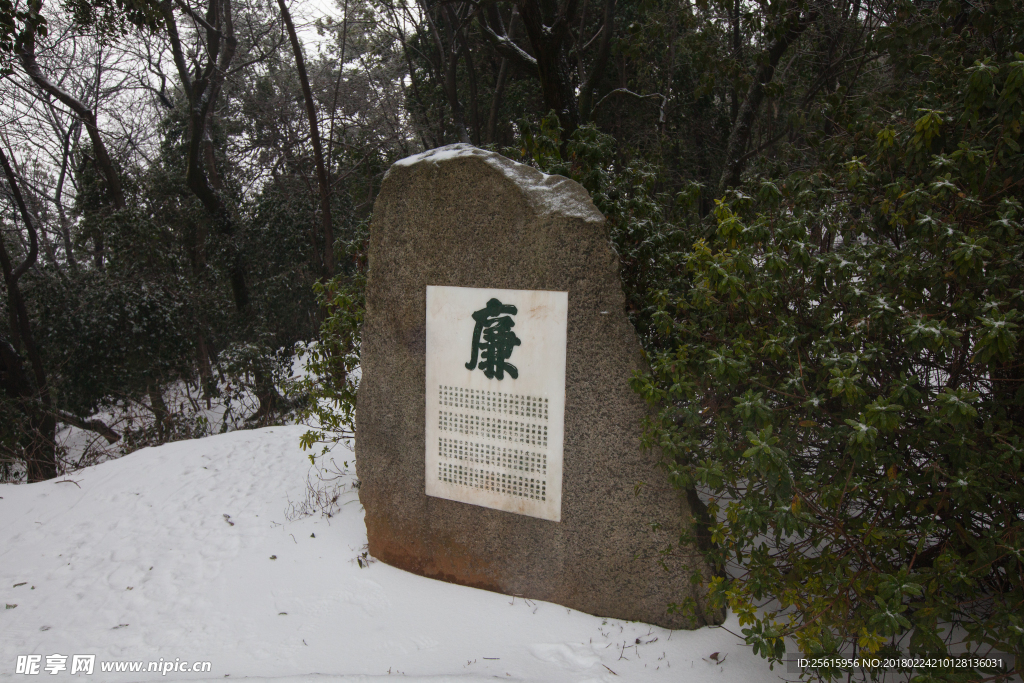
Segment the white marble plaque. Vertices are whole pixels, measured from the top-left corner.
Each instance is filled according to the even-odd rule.
[[[426,495],[560,522],[564,425],[567,292],[427,286],[426,291]]]

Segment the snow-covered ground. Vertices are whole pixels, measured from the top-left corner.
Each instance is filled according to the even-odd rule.
[[[271,680],[280,683],[362,681],[381,676],[398,676],[410,681],[604,681],[719,681],[723,683],[774,683],[788,674],[772,670],[736,637],[740,627],[732,616],[722,628],[679,631],[591,616],[549,603],[531,601],[427,579],[363,558],[366,542],[363,515],[349,475],[341,479],[340,511],[332,517],[295,515],[305,499],[309,462],[297,444],[304,427],[288,426],[234,432],[141,450],[51,481],[27,485],[0,484],[0,604],[0,680],[184,681]],[[163,672],[164,663],[210,662],[206,673]],[[94,674],[70,674],[75,655],[95,655]],[[40,654],[38,675],[17,673],[18,657]],[[103,666],[121,662],[141,662],[143,672],[104,672]],[[62,655],[66,669],[51,675],[46,668],[49,655]],[[146,672],[151,661],[162,670]],[[352,455],[338,452],[339,462]]]

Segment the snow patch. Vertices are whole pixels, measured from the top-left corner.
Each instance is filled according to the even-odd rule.
[[[329,519],[318,514],[288,519],[288,502],[304,495],[310,464],[298,444],[305,427],[287,426],[235,432],[149,448],[49,481],[23,485],[0,484],[0,600],[13,607],[0,610],[0,681],[42,680],[111,683],[234,681],[289,683],[363,683],[396,676],[410,683],[482,683],[486,681],[653,683],[687,680],[721,683],[778,683],[778,677],[741,642],[737,617],[730,616],[724,627],[677,632],[634,622],[594,617],[550,603],[513,597],[424,578],[380,563],[357,563],[367,545],[364,520],[351,473],[345,472],[338,513]],[[101,672],[101,664],[115,662],[212,662],[206,673]],[[96,654],[95,674],[46,673],[47,656],[79,654]],[[41,655],[40,675],[15,674],[18,655]],[[724,664],[710,664],[714,651],[729,656]]]
[[[600,657],[596,655],[591,646],[580,644],[553,643],[555,644],[534,644],[529,646],[529,650],[538,660],[557,664],[566,669],[578,671],[589,669],[600,661]]]

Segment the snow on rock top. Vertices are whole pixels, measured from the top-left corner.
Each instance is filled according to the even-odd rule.
[[[577,218],[593,222],[604,222],[604,217],[594,205],[587,191],[576,182],[562,176],[545,174],[529,166],[515,162],[501,155],[463,143],[457,143],[426,151],[397,161],[393,166],[410,167],[422,163],[437,164],[455,159],[473,157],[483,160],[487,165],[501,173],[518,186],[538,213]]]

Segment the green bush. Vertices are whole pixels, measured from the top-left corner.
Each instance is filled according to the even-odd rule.
[[[648,433],[666,456],[672,478],[682,487],[697,486],[710,502],[711,559],[731,575],[713,579],[713,594],[738,614],[747,641],[760,655],[779,662],[788,636],[806,653],[945,653],[964,647],[973,652],[999,651],[1024,657],[1024,351],[1019,330],[1024,298],[1024,243],[1021,239],[1024,103],[1024,23],[1010,3],[991,3],[980,9],[950,2],[904,7],[901,20],[880,35],[886,53],[873,100],[838,100],[826,123],[834,130],[804,165],[751,182],[717,202],[714,236],[666,258],[679,273],[654,294],[656,336],[650,340],[652,373],[634,384],[659,410]],[[978,678],[978,671],[929,670],[919,680]],[[824,670],[827,679],[847,673]]]
[[[329,281],[315,283],[314,288],[323,318],[316,342],[299,347],[299,355],[305,364],[306,374],[289,389],[299,403],[298,419],[311,427],[300,440],[303,450],[310,450],[309,459],[315,466],[317,455],[324,455],[335,445],[354,437],[356,401],[359,378],[359,343],[365,308],[365,260],[368,238],[368,223],[357,224],[349,239],[338,240],[336,253],[343,255],[344,270]],[[314,450],[320,444],[319,454]]]

